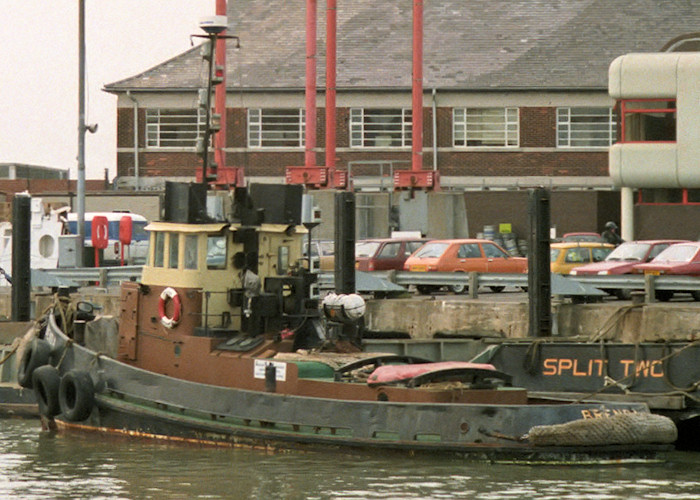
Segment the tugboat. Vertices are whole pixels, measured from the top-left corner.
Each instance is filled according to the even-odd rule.
[[[330,295],[321,301],[310,294],[316,276],[306,266],[301,247],[308,232],[301,222],[302,186],[252,185],[232,191],[230,210],[217,220],[207,215],[205,185],[170,183],[166,187],[165,220],[149,224],[150,250],[140,281],[122,283],[120,318],[94,316],[89,304],[57,295],[52,309],[36,323],[18,370],[19,383],[35,390],[44,430],[105,433],[217,445],[261,447],[268,449],[318,448],[452,454],[475,460],[541,462],[619,462],[625,460],[659,460],[675,440],[676,428],[668,418],[650,413],[645,403],[533,403],[526,390],[511,386],[511,377],[488,363],[431,363],[418,358],[364,353],[355,347],[365,303],[359,295]]]

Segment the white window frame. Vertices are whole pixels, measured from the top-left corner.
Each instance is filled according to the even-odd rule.
[[[204,136],[206,117],[204,111],[198,108],[147,108],[146,113],[146,147],[150,149],[183,149],[194,150],[197,146],[197,140]],[[185,135],[185,137],[168,138],[167,134]]]
[[[249,148],[260,149],[296,149],[303,148],[305,144],[305,110],[301,108],[249,108],[247,115],[247,142]],[[284,118],[289,120],[281,123],[278,118]]]
[[[453,147],[460,148],[519,148],[519,108],[515,107],[454,107],[453,112]],[[491,114],[486,121],[483,113]]]
[[[606,149],[616,141],[616,133],[617,125],[613,108],[604,106],[575,106],[571,107],[558,107],[556,111],[557,117],[556,135],[558,148]],[[591,134],[600,135],[599,139],[590,137]],[[594,145],[590,144],[593,140],[602,142]],[[584,121],[589,117],[591,121]]]
[[[373,149],[384,148],[398,149],[412,147],[412,108],[350,108],[350,148]],[[387,119],[391,119],[391,124]]]

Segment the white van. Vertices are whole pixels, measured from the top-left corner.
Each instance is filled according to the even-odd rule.
[[[119,236],[120,226],[120,220],[125,216],[129,216],[132,220],[132,243],[124,246],[124,264],[129,265],[140,265],[145,264],[148,251],[149,236],[145,228],[148,222],[145,217],[125,211],[116,211],[112,212],[85,212],[85,248],[92,248],[92,219],[96,216],[103,216],[107,218],[108,224],[108,245],[105,249],[100,266],[121,266],[121,245]],[[67,217],[67,229],[70,234],[77,234],[77,213],[70,212]]]

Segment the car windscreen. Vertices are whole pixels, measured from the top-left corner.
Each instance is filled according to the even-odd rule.
[[[642,261],[645,257],[649,249],[650,245],[645,243],[623,243],[609,254],[606,260],[611,261]]]
[[[696,246],[688,245],[672,245],[658,255],[652,262],[656,263],[663,262],[689,262],[695,254],[698,248]]]
[[[427,243],[420,249],[415,253],[414,257],[419,258],[439,258],[446,250],[450,244],[448,243],[434,242],[436,243]]]
[[[357,242],[355,246],[355,257],[370,257],[374,255],[381,244],[378,242]]]

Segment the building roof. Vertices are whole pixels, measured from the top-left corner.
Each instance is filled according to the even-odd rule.
[[[608,65],[618,56],[630,52],[659,52],[675,38],[697,32],[700,25],[700,2],[685,0],[442,0],[424,3],[424,88],[463,90],[607,90]],[[240,50],[230,40],[227,46],[227,86],[228,90],[303,89],[305,66],[305,2],[284,0],[250,0],[229,3],[229,34],[240,37]],[[340,0],[338,4],[337,89],[406,89],[411,87],[412,19],[412,1]],[[128,90],[163,91],[200,88],[205,82],[206,67],[197,47],[135,76],[105,86],[106,91],[119,92]],[[317,85],[325,86],[325,2],[318,2]]]

